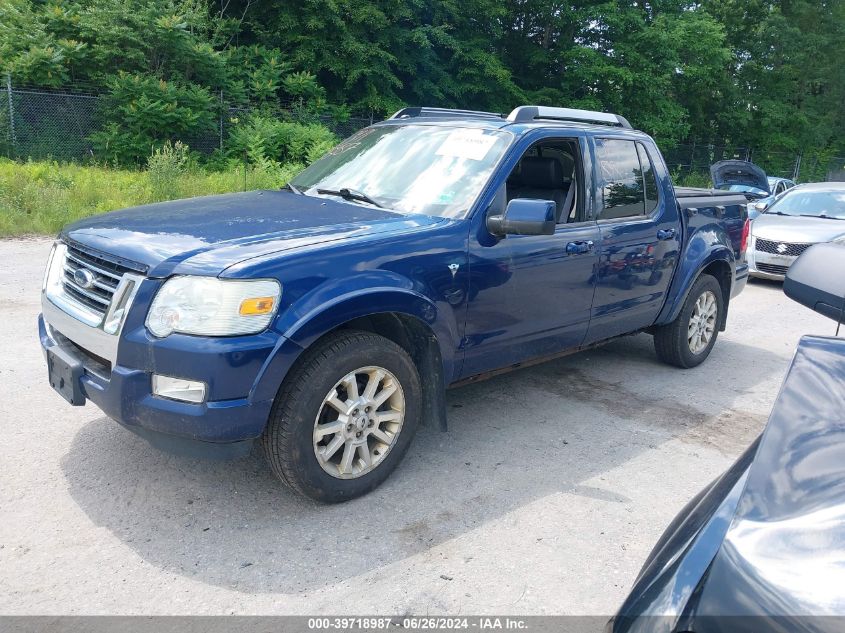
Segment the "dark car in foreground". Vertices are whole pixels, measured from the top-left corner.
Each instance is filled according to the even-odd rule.
[[[666,530],[645,563],[629,595],[607,628],[614,633],[654,632],[725,633],[815,633],[845,630],[845,338],[806,336],[801,339],[764,431],[728,471],[692,499]],[[790,268],[784,287],[787,296],[841,323],[845,320],[845,276],[829,272],[845,270],[845,245],[827,244],[812,247]]]
[[[748,281],[744,255],[749,230],[744,197],[727,192],[675,188],[655,141],[615,114],[523,105],[507,115],[410,107],[346,140],[294,178],[285,190],[248,192],[155,204],[82,220],[61,230],[43,284],[39,329],[53,387],[75,406],[90,400],[116,421],[162,448],[225,456],[243,455],[259,440],[275,473],[295,490],[324,501],[339,501],[363,494],[379,484],[401,460],[419,423],[445,426],[445,388],[638,332],[653,333],[657,355],[665,362],[687,369],[705,361],[726,321],[730,302]]]

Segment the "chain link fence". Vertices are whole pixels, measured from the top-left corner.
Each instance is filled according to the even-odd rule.
[[[102,109],[105,105],[105,97],[93,92],[52,90],[14,86],[7,76],[0,87],[0,155],[15,159],[50,159],[64,161],[97,160],[97,153],[90,136],[102,128]],[[182,139],[192,150],[209,155],[216,150],[226,151],[226,144],[233,127],[257,108],[231,105],[220,99],[218,121],[214,129],[195,137]],[[339,137],[344,138],[373,123],[372,117],[350,117],[341,121],[330,116],[318,116],[300,111],[294,103],[270,110],[271,115],[287,120],[306,123],[318,121],[327,127]],[[266,107],[260,111],[268,112]]]
[[[77,88],[65,91],[13,86],[10,78],[6,77],[0,89],[0,154],[15,159],[51,159],[63,161],[97,160],[96,151],[90,139],[92,134],[100,129],[104,98],[93,91]],[[703,184],[709,179],[709,166],[719,160],[732,159],[750,160],[761,166],[769,175],[788,178],[801,182],[828,180],[845,180],[845,157],[818,155],[805,157],[799,154],[738,147],[691,144],[677,145],[663,152],[667,165],[676,178]],[[226,103],[221,96],[219,103],[219,120],[216,128],[194,138],[181,139],[196,151],[209,155],[216,150],[226,151],[227,139],[236,122],[243,119],[256,109],[251,107],[237,107]],[[319,116],[318,120],[342,139],[374,122],[372,117],[351,117],[345,120],[336,120],[329,116]],[[301,113],[293,103],[275,110],[274,115],[287,120],[306,122],[314,121],[314,115]]]
[[[790,152],[769,151],[742,147],[703,145],[692,143],[675,146],[663,152],[669,170],[677,177],[702,181],[709,180],[709,166],[721,160],[733,159],[750,161],[760,166],[769,176],[785,178],[800,182],[809,182],[830,180],[845,181],[845,157],[838,157],[825,154],[815,154],[807,156]]]

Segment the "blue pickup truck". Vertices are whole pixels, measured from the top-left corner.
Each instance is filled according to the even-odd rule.
[[[256,191],[153,204],[82,220],[62,230],[52,251],[43,282],[39,329],[51,385],[74,406],[91,400],[110,417],[158,447],[185,453],[236,457],[259,441],[274,472],[297,492],[333,503],[365,494],[384,480],[403,457],[419,424],[446,425],[445,389],[642,331],[652,334],[659,359],[686,369],[706,359],[726,321],[729,304],[748,279],[744,255],[748,233],[745,197],[731,192],[674,188],[655,142],[616,114],[522,105],[508,115],[411,107],[350,137],[298,175],[281,191]]]

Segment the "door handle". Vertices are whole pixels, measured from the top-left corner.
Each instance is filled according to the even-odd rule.
[[[566,246],[566,252],[569,254],[581,254],[589,252],[593,249],[594,243],[591,239],[586,241],[581,241],[569,242]]]
[[[674,238],[676,232],[674,228],[668,229],[661,229],[657,231],[657,236],[658,240],[669,240]]]

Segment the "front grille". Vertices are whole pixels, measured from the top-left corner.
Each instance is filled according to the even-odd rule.
[[[123,275],[128,272],[133,272],[133,269],[123,265],[92,254],[73,246],[68,245],[66,258],[61,282],[65,293],[70,297],[77,301],[102,318],[106,312],[116,289]],[[88,288],[83,287],[74,279],[74,275],[81,270],[86,270],[92,275],[93,281]]]
[[[773,241],[759,238],[756,241],[756,250],[762,252],[790,256],[799,256],[808,248],[813,245],[810,243],[794,243]]]
[[[786,275],[789,266],[776,265],[772,264],[760,263],[756,263],[756,268],[761,272],[778,275]]]

